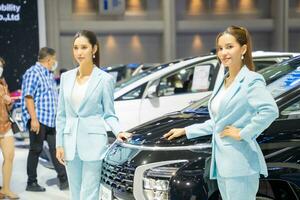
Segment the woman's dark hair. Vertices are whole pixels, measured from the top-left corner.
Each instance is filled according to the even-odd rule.
[[[56,53],[54,49],[48,47],[44,47],[40,49],[38,55],[38,61],[40,61],[44,59],[49,56],[54,56]]]
[[[248,68],[249,70],[254,71],[255,71],[255,66],[253,62],[252,55],[252,43],[250,35],[247,29],[242,27],[234,26],[230,26],[223,32],[219,34],[218,35],[216,39],[216,45],[217,47],[219,38],[225,34],[229,34],[233,36],[241,46],[246,45],[247,47],[246,53],[244,55],[243,64],[245,64]]]
[[[99,67],[100,61],[100,50],[99,43],[98,41],[95,33],[91,31],[86,30],[82,30],[78,32],[77,32],[74,37],[74,41],[78,38],[82,36],[83,37],[87,38],[89,42],[92,46],[93,49],[95,45],[97,46],[97,50],[94,55],[96,56],[94,57],[93,58],[93,63],[97,66]]]
[[[0,77],[0,84],[5,85],[6,84],[5,80],[3,76],[3,72],[2,75]],[[0,62],[2,63],[3,69],[5,65],[5,60],[0,56]]]
[[[5,65],[5,61],[1,56],[0,58],[0,62],[1,62],[4,68]]]

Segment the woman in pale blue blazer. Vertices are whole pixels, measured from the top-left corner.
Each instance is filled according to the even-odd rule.
[[[80,31],[74,36],[73,51],[73,55],[79,66],[79,67],[62,74],[60,85],[59,98],[56,122],[56,156],[61,163],[66,165],[69,185],[72,200],[98,200],[101,174],[101,160],[108,144],[105,123],[108,124],[113,132],[119,140],[125,140],[132,135],[121,131],[119,124],[118,119],[115,115],[114,106],[114,80],[110,75],[98,68],[99,64],[99,45],[95,34],[90,31]]]
[[[208,106],[211,119],[201,124],[195,124],[184,128],[174,129],[171,130],[164,136],[170,140],[185,135],[189,138],[193,138],[202,136],[212,134],[212,154],[210,170],[210,179],[217,179],[219,190],[223,200],[255,200],[259,185],[259,178],[260,174],[267,176],[267,169],[264,157],[256,139],[278,116],[278,108],[273,98],[266,88],[264,78],[259,74],[254,71],[254,66],[251,53],[251,41],[249,33],[246,29],[241,27],[231,26],[217,36],[216,40],[217,56],[224,66],[228,68],[228,72],[223,80],[217,83],[214,89]]]

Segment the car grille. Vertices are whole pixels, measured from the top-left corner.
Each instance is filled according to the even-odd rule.
[[[132,194],[133,190],[133,181],[135,168],[126,163],[121,165],[112,165],[104,161],[103,160],[102,167],[101,178],[101,182],[104,183],[119,192],[127,192]]]

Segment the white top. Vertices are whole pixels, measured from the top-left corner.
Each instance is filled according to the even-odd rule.
[[[227,88],[224,87],[224,83],[223,83],[220,89],[216,95],[212,100],[211,105],[211,110],[213,115],[215,116],[219,111],[221,102],[224,97],[225,97],[232,86],[234,84],[232,84]]]
[[[89,78],[85,83],[81,84],[80,85],[76,79],[75,82],[72,93],[71,100],[72,104],[76,110],[78,110],[81,103],[85,95],[87,88],[89,80]]]

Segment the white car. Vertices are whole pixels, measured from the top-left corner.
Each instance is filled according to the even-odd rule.
[[[216,55],[210,55],[208,56],[196,57],[180,61],[178,60],[169,64],[164,64],[156,68],[152,68],[137,75],[125,82],[117,85],[114,95],[115,101],[115,107],[116,113],[119,118],[122,128],[126,130],[162,115],[174,111],[179,110],[188,105],[192,102],[210,94],[217,79],[223,78],[224,74],[224,67],[220,66],[219,62]],[[253,53],[254,62],[257,69],[263,68],[272,64],[278,63],[289,58],[300,54],[294,53],[266,52],[259,51]]]

